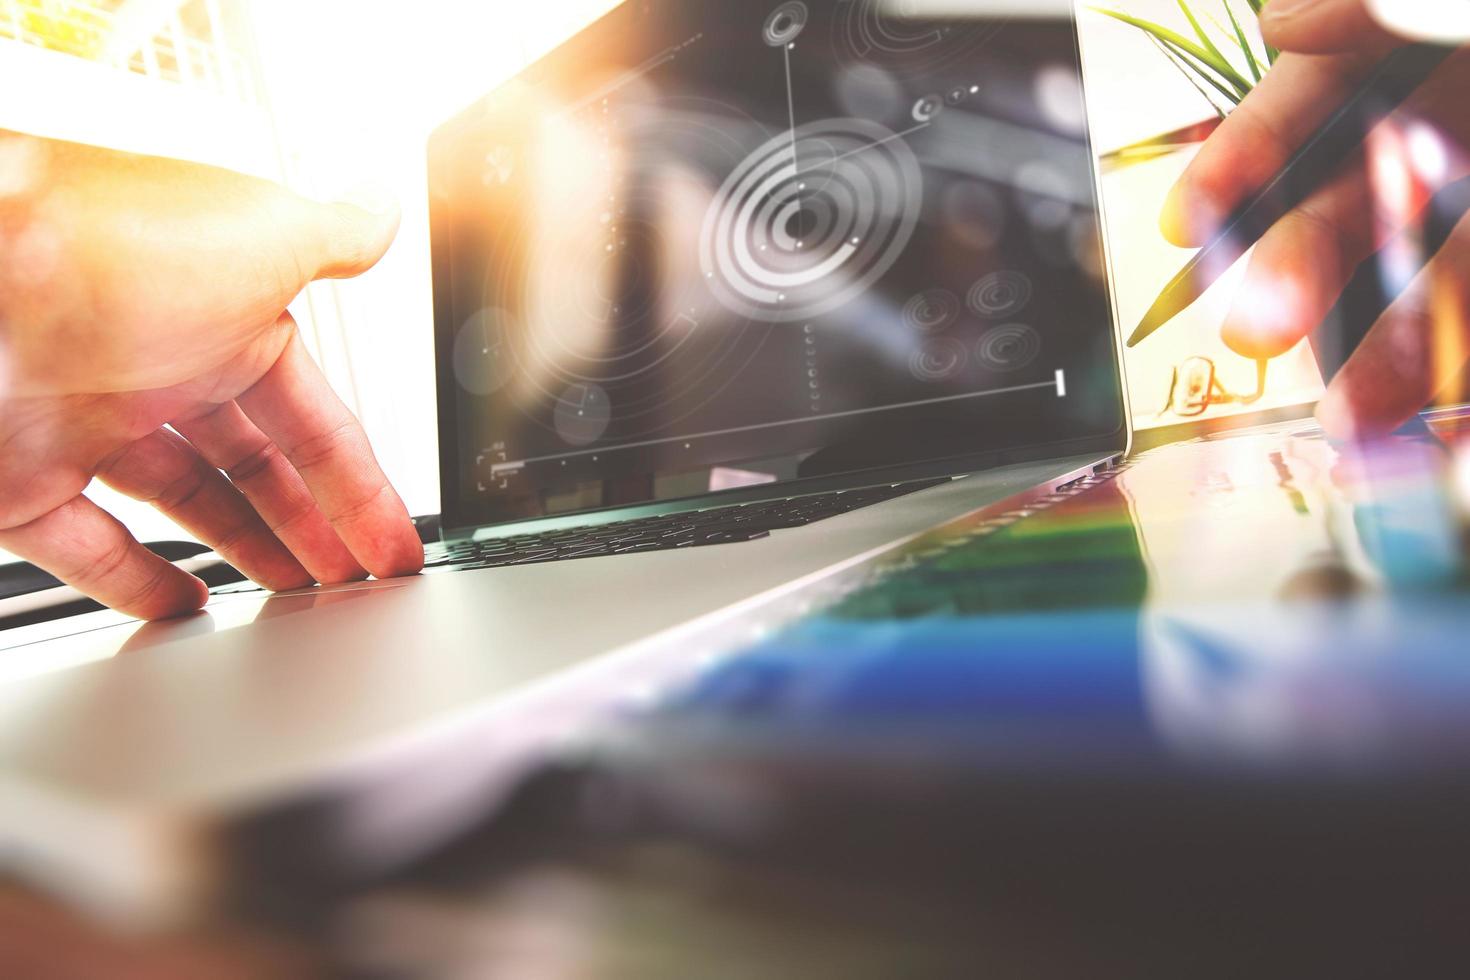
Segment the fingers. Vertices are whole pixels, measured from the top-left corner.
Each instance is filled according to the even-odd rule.
[[[1411,417],[1462,371],[1470,354],[1470,218],[1463,220],[1447,244],[1376,324],[1326,392],[1316,414],[1328,434],[1340,439],[1369,438],[1391,432]]]
[[[27,524],[0,532],[0,546],[41,567],[83,593],[123,613],[143,619],[158,619],[193,611],[203,606],[209,596],[204,583],[147,550],[131,536],[122,524],[81,495]]]
[[[1351,93],[1372,64],[1371,60],[1351,57],[1327,58],[1284,54],[1258,86],[1224,122],[1196,156],[1167,199],[1161,224],[1165,236],[1180,247],[1196,247],[1211,239],[1226,216],[1273,178],[1297,149]]]
[[[1271,0],[1262,11],[1260,19],[1262,33],[1267,43],[1282,50],[1310,54],[1332,54],[1353,51],[1373,51],[1381,54],[1386,48],[1400,41],[1383,28],[1364,0]]]
[[[1287,352],[1325,320],[1360,263],[1371,255],[1376,244],[1373,198],[1367,176],[1356,166],[1317,193],[1275,225],[1256,247],[1245,279],[1222,329],[1222,338],[1232,350],[1250,359],[1272,358]]]
[[[361,426],[335,395],[297,337],[290,342],[280,358],[260,381],[236,400],[245,413],[283,453],[305,482],[321,511],[353,556],[369,571],[379,577],[416,573],[422,566],[422,548],[405,507],[377,463]]]
[[[316,581],[329,584],[363,579],[368,575],[324,518],[304,481],[273,441],[263,434],[234,402],[229,402],[202,416],[174,425],[211,465],[224,472],[258,514],[274,536],[288,548]]]
[[[161,429],[133,443],[103,462],[96,475],[120,492],[154,506],[211,547],[249,578],[277,591],[309,586],[314,580],[234,486],[179,435]]]
[[[364,273],[379,261],[391,245],[396,235],[400,219],[400,213],[396,203],[386,196],[362,195],[354,203],[313,204],[312,219],[316,229],[316,278],[350,278]]]

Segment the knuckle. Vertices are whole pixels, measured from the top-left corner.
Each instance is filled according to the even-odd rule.
[[[143,582],[126,597],[114,605],[121,609],[136,609],[146,604],[149,599],[159,592],[173,568],[166,564],[161,564]]]
[[[247,483],[265,473],[276,466],[282,455],[280,449],[272,442],[263,439],[258,445],[235,463],[225,467],[224,471],[231,481],[238,485]]]
[[[279,536],[288,534],[293,530],[313,519],[318,513],[314,502],[309,499],[299,499],[290,504],[272,520],[268,522],[269,529]]]
[[[298,470],[308,470],[319,466],[334,458],[344,451],[355,449],[357,428],[354,420],[345,419],[326,431],[309,437],[296,445],[287,455]]]
[[[1256,154],[1264,171],[1273,172],[1279,167],[1280,161],[1285,159],[1291,154],[1291,144],[1281,127],[1273,120],[1269,114],[1254,107],[1248,111],[1244,106],[1231,117],[1240,119],[1242,126],[1249,128],[1252,132],[1247,135],[1247,141],[1254,146],[1263,147],[1267,152],[1263,154]]]
[[[184,509],[202,493],[208,485],[212,471],[206,470],[201,466],[192,466],[186,473],[164,487],[151,502],[164,511],[178,511]]]
[[[241,520],[222,530],[214,536],[213,550],[222,554],[233,551],[240,545],[257,529],[253,522],[249,520]]]
[[[336,525],[354,523],[372,510],[385,495],[389,488],[384,482],[377,485],[367,493],[333,510],[327,517],[331,524]]]
[[[85,583],[101,583],[118,573],[127,561],[131,553],[132,543],[130,539],[120,539],[107,547],[103,552],[88,563],[72,567],[69,574],[62,574],[63,579]]]
[[[1293,220],[1313,231],[1319,232],[1332,241],[1338,240],[1344,230],[1343,223],[1323,208],[1320,203],[1309,201],[1299,206],[1292,214]]]

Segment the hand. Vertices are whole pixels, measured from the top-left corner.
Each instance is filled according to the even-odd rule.
[[[1372,148],[1348,161],[1340,174],[1274,227],[1258,244],[1238,299],[1222,330],[1226,345],[1248,358],[1271,358],[1289,350],[1324,320],[1358,265],[1413,222],[1425,196],[1411,190],[1420,181],[1430,193],[1470,173],[1470,51],[1459,50],[1386,126],[1419,134],[1422,146],[1405,161]],[[1390,34],[1370,12],[1381,0],[1270,0],[1260,19],[1267,42],[1284,52],[1260,84],[1204,146],[1172,194],[1162,222],[1166,236],[1181,246],[1198,246],[1213,237],[1221,219],[1267,182],[1385,55],[1404,40]],[[1329,434],[1343,438],[1374,435],[1395,429],[1428,402],[1463,369],[1470,338],[1470,224],[1468,220],[1384,315],[1330,387],[1316,413]]]
[[[301,343],[285,307],[311,279],[356,276],[377,262],[396,234],[397,213],[309,202],[267,182],[204,166],[47,141],[0,131],[0,545],[102,602],[140,618],[159,618],[197,609],[208,599],[205,584],[144,549],[121,524],[81,494],[94,476],[132,497],[152,503],[254,580],[274,589],[414,573],[423,553],[404,506],[385,478],[357,421],[331,390]]]

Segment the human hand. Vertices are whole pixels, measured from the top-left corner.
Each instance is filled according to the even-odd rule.
[[[1411,150],[1405,155],[1374,145],[1346,162],[1342,172],[1279,223],[1258,243],[1242,288],[1222,331],[1226,344],[1243,356],[1256,359],[1282,355],[1322,323],[1360,263],[1399,233],[1416,225],[1416,214],[1433,192],[1470,174],[1470,48],[1458,51],[1382,129]],[[1260,84],[1204,146],[1172,193],[1162,222],[1166,236],[1181,246],[1199,246],[1213,237],[1223,218],[1271,179],[1295,151],[1360,84],[1377,63],[1404,39],[1390,33],[1374,13],[1384,0],[1270,0],[1260,19],[1266,41],[1284,52]],[[1316,413],[1329,434],[1343,438],[1390,432],[1424,406],[1463,369],[1470,342],[1470,222],[1468,218],[1382,317],[1329,388]]]
[[[376,263],[396,235],[397,212],[308,202],[271,183],[210,167],[0,133],[0,545],[103,603],[144,619],[196,610],[208,599],[205,584],[143,548],[122,525],[81,494],[94,475],[127,495],[152,503],[254,580],[274,590],[410,573],[420,569],[423,552],[402,503],[376,462],[362,429],[308,356],[284,307],[313,279],[356,276]]]

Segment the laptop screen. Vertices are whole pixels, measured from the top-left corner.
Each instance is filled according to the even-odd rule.
[[[736,488],[842,476],[943,460],[992,461],[1123,446],[1125,424],[1073,19],[1035,15],[1026,4],[970,3],[968,15],[920,13],[916,0],[631,0],[439,130],[430,150],[445,522],[466,526],[695,496]]]

